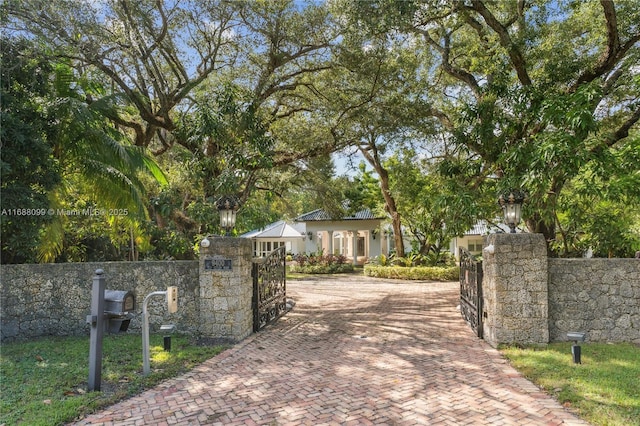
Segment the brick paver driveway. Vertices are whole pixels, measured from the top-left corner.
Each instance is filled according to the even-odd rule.
[[[277,323],[208,361],[191,372],[85,419],[78,424],[131,425],[203,425],[207,424],[304,425],[529,425],[584,424],[522,377],[483,341],[475,337],[457,311],[458,283],[399,282],[358,277],[288,281],[288,296],[296,301],[295,308]]]

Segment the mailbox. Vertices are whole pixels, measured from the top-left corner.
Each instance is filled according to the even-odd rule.
[[[105,290],[104,294],[105,304],[104,313],[107,320],[105,323],[105,329],[110,333],[115,333],[127,331],[132,316],[135,309],[135,296],[133,292],[129,291],[109,290]]]

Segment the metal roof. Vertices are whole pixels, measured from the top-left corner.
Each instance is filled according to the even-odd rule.
[[[486,235],[494,233],[506,233],[510,232],[510,228],[506,224],[502,223],[497,223],[489,222],[485,220],[479,220],[474,224],[472,228],[465,232],[464,235],[470,236],[473,235]]]
[[[278,221],[258,230],[254,230],[241,235],[240,237],[247,238],[267,238],[271,239],[288,238],[302,238],[304,235],[290,225],[283,221]]]
[[[294,219],[295,222],[323,221],[350,220],[368,220],[383,219],[375,216],[370,209],[364,209],[339,219],[333,218],[323,209],[319,209],[303,214]]]

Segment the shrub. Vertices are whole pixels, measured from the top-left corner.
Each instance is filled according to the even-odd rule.
[[[459,267],[455,266],[451,267],[433,267],[415,266],[411,267],[391,266],[381,266],[370,264],[364,266],[364,275],[371,277],[399,279],[416,280],[447,281],[457,281],[459,278]]]
[[[307,265],[303,266],[297,265],[292,265],[290,268],[290,272],[296,273],[313,274],[327,274],[346,273],[353,272],[354,268],[352,264],[339,264],[335,263],[330,265]]]
[[[347,258],[342,255],[331,255],[333,254],[323,255],[322,253],[310,254],[312,255],[302,254],[297,254],[294,258],[297,264],[295,265],[291,265],[290,271],[298,273],[319,274],[329,274],[336,273],[353,272],[354,269],[352,264],[347,263]]]

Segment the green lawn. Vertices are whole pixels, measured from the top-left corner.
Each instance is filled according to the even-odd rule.
[[[572,343],[549,344],[546,348],[519,348],[511,347],[501,348],[502,353],[509,359],[513,366],[565,406],[593,425],[618,425],[623,426],[640,425],[640,346],[629,344],[607,344],[581,343],[581,356],[582,364],[574,364],[571,352]]]
[[[100,392],[87,392],[89,341],[88,337],[47,338],[26,342],[2,344],[0,356],[0,425],[59,425],[138,393],[157,384],[166,379],[185,372],[222,351],[223,346],[209,347],[195,345],[189,337],[174,335],[172,339],[172,351],[164,352],[162,335],[150,335],[151,374],[142,377],[142,347],[140,334],[123,334],[119,335],[105,335],[103,343],[103,357],[102,384]]]

